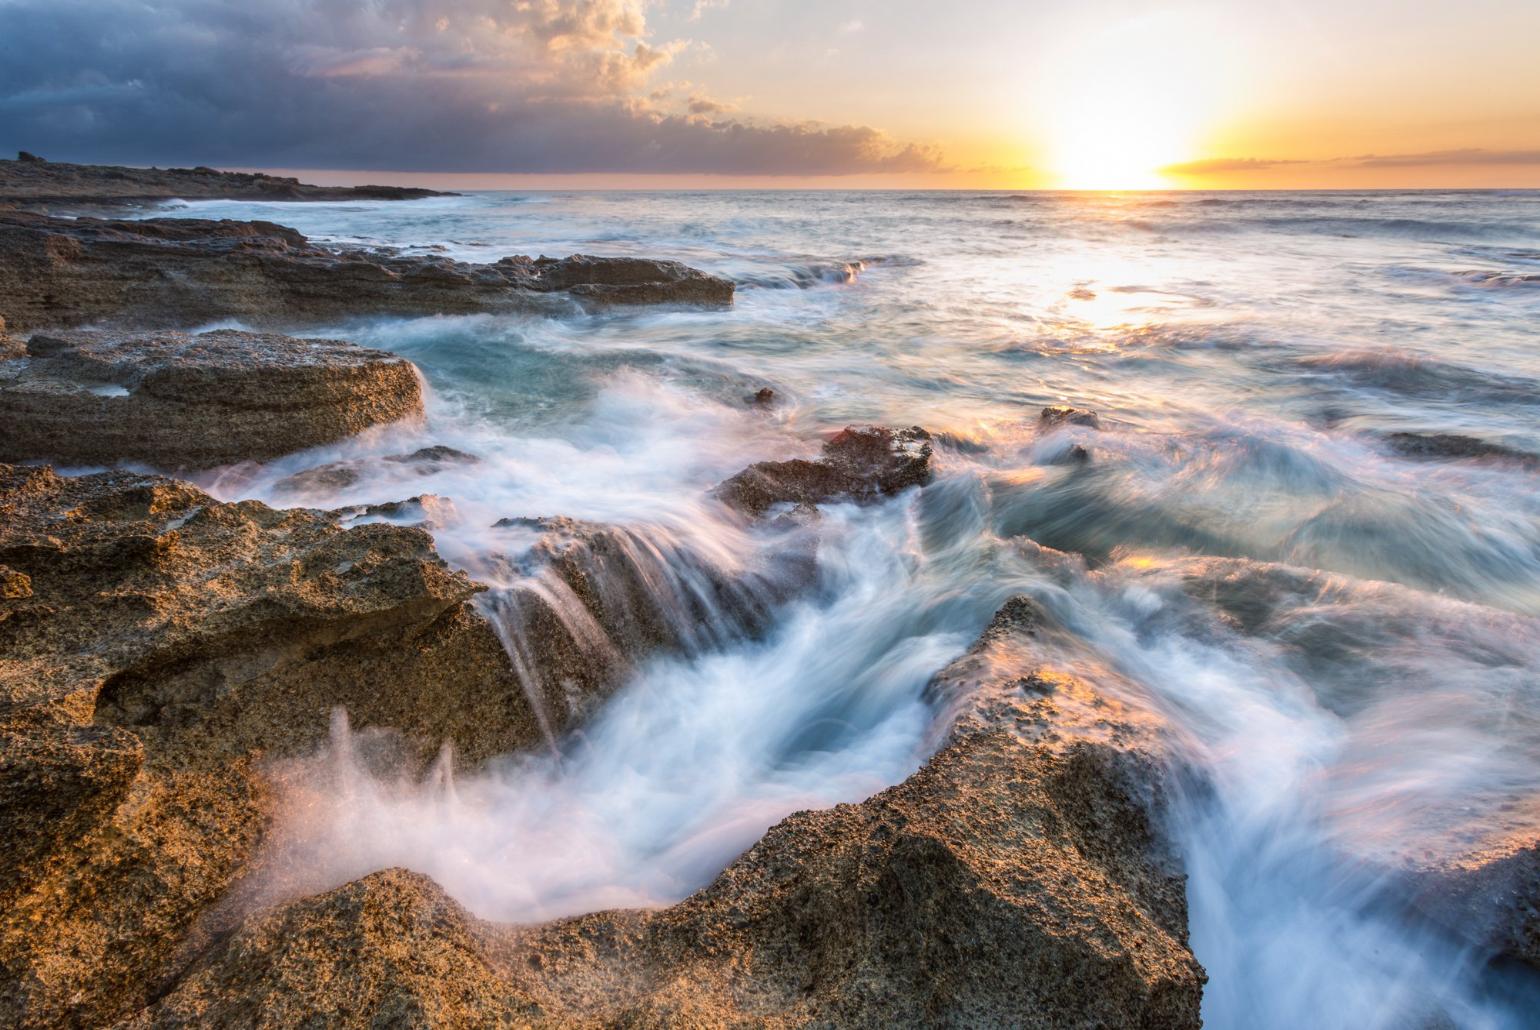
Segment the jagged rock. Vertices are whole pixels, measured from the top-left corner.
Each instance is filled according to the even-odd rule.
[[[761,407],[768,407],[773,405],[776,400],[776,395],[774,390],[769,387],[762,387],[753,394],[746,398],[747,402],[753,405]]]
[[[789,461],[756,463],[718,486],[714,494],[726,505],[750,517],[762,517],[774,504],[813,505],[841,499],[867,504],[930,481],[931,435],[920,427],[897,429],[875,426],[851,426],[841,431],[825,443],[819,460],[794,459]]]
[[[675,262],[576,255],[565,259],[510,257],[491,264],[471,264],[437,256],[323,247],[291,229],[273,223],[192,219],[105,220],[92,218],[67,219],[16,211],[0,213],[0,311],[17,330],[111,320],[114,325],[187,326],[235,317],[250,324],[279,325],[380,314],[435,314],[546,308],[559,295],[593,305],[673,303],[719,305],[732,302],[733,283]]]
[[[168,469],[208,467],[246,459],[261,460],[341,439],[375,425],[422,415],[421,389],[416,368],[405,359],[338,340],[311,340],[230,330],[192,334],[170,331],[140,334],[94,331],[32,336],[24,360],[0,361],[0,401],[6,409],[6,432],[0,439],[0,461],[39,459],[65,464],[109,464],[121,460],[140,461]]]
[[[1513,462],[1529,466],[1540,466],[1540,455],[1464,435],[1443,433],[1427,434],[1408,432],[1388,433],[1384,438],[1393,451],[1405,457],[1432,459],[1491,459]]]
[[[544,733],[493,627],[471,605],[478,586],[442,564],[422,530],[378,523],[344,530],[319,511],[276,511],[254,501],[227,505],[175,480],[117,472],[65,479],[46,468],[0,466],[0,562],[31,587],[0,599],[0,792],[7,845],[18,857],[0,885],[11,896],[0,907],[0,1023],[17,1026],[100,1025],[145,1004],[155,970],[254,853],[268,819],[267,790],[256,759],[308,753],[326,739],[333,708],[344,705],[357,725],[397,728],[397,754],[424,762],[448,739],[468,762],[538,743]]]
[[[207,167],[166,169],[74,164],[48,161],[22,150],[15,161],[0,160],[0,202],[24,203],[57,202],[86,203],[145,201],[171,199],[225,199],[275,201],[322,200],[405,200],[436,196],[454,196],[429,189],[371,185],[352,187],[325,187],[300,183],[299,179],[258,173],[222,172]]]
[[[1005,608],[974,650],[938,680],[937,691],[957,707],[955,726],[939,753],[909,780],[862,803],[788,817],[701,892],[665,910],[603,912],[521,930],[476,921],[425,878],[398,870],[377,873],[322,895],[254,915],[201,957],[134,1025],[148,1027],[199,1023],[280,1026],[315,1020],[338,1026],[370,1026],[408,1015],[449,1024],[606,1025],[1197,1027],[1203,973],[1187,946],[1183,881],[1152,827],[1163,759],[1148,718],[1041,661],[1051,630],[1037,607],[1020,598]]]
[[[1076,425],[1099,429],[1100,425],[1099,415],[1093,411],[1071,406],[1050,406],[1042,409],[1039,418],[1039,424],[1042,428],[1051,429],[1066,425]]]

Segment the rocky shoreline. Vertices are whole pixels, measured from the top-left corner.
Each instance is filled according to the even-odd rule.
[[[646,655],[690,651],[708,609],[724,632],[751,637],[816,577],[819,504],[877,502],[931,483],[934,438],[921,427],[849,426],[812,458],[759,462],[718,484],[711,499],[734,523],[784,535],[766,568],[727,568],[673,540],[543,512],[510,512],[494,526],[510,543],[484,570],[451,570],[425,528],[451,499],[422,495],[387,504],[328,511],[219,500],[179,479],[118,469],[64,476],[59,469],[134,463],[175,471],[265,460],[422,415],[420,375],[408,361],[349,343],[234,330],[182,332],[214,318],[292,326],[357,316],[508,310],[540,304],[727,304],[733,284],[671,261],[579,257],[473,264],[397,253],[329,250],[275,223],[176,219],[112,220],[0,211],[0,397],[6,412],[0,471],[0,821],[9,852],[0,869],[0,1021],[12,1026],[1084,1026],[1199,1027],[1205,972],[1190,948],[1183,864],[1163,827],[1181,770],[1156,716],[1077,672],[1090,659],[1036,599],[1009,599],[968,652],[934,676],[928,698],[939,715],[931,759],[914,775],[863,802],[788,816],[698,892],[666,909],[604,911],[527,927],[483,922],[420,873],[388,868],[323,891],[254,901],[244,890],[274,858],[275,767],[323,748],[341,718],[371,734],[368,762],[419,773],[446,753],[460,769],[540,748],[583,722]],[[1419,909],[1508,958],[1540,966],[1536,842],[1521,842],[1417,875]],[[283,180],[190,170],[93,169],[31,161],[0,163],[0,200],[194,197],[332,199],[335,194]],[[477,463],[476,455],[440,445],[378,459],[403,466]],[[1041,431],[1100,429],[1094,412],[1045,409]],[[336,462],[300,476],[366,476],[361,463]]]
[[[0,160],[0,206],[7,204],[46,207],[53,205],[118,205],[174,199],[224,199],[266,201],[407,200],[453,195],[422,188],[381,186],[325,187],[306,184],[295,178],[256,173],[228,172],[205,167],[164,169],[74,164],[47,160],[23,151],[16,160]]]

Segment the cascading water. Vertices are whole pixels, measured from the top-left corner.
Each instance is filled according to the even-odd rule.
[[[574,732],[474,773],[396,779],[368,762],[368,737],[339,726],[332,754],[296,769],[281,835],[314,889],[393,863],[427,872],[482,916],[525,921],[613,906],[666,904],[701,886],[772,823],[795,809],[858,799],[903,778],[924,760],[938,720],[924,687],[1013,593],[1032,593],[1079,642],[1089,677],[1105,668],[1161,717],[1186,776],[1167,828],[1187,862],[1193,948],[1210,973],[1203,1010],[1209,1026],[1526,1026],[1540,1003],[1532,976],[1504,969],[1411,906],[1405,868],[1540,825],[1540,458],[1540,362],[1533,350],[1540,201],[1532,194],[1023,195],[839,194],[479,195],[406,205],[316,204],[283,212],[306,233],[435,247],[475,260],[528,251],[630,252],[681,258],[744,283],[733,309],[362,322],[326,330],[412,357],[433,385],[428,421],[208,479],[215,494],[330,507],[439,495],[429,526],[445,558],[495,587],[482,599],[535,699],[562,701],[523,633],[536,596],[573,638],[620,669],[613,695]],[[709,488],[754,461],[811,453],[820,434],[858,420],[927,425],[939,438],[935,483],[871,509],[832,505],[813,528],[743,527],[709,500]],[[521,564],[542,518],[561,516],[617,528],[613,565],[589,569],[619,611],[644,595],[659,625],[602,624],[549,567]],[[1062,401],[1099,410],[1102,426],[1039,427],[1038,408]],[[445,444],[481,460],[426,469],[381,458]],[[359,473],[345,486],[296,486],[295,473],[340,460]],[[253,216],[252,205],[198,204],[207,213]],[[769,384],[778,400],[768,411],[744,399]],[[1434,433],[1494,445],[1486,451],[1426,439]],[[1082,556],[1047,562],[1037,544]],[[1465,447],[1441,461],[1416,450]],[[639,636],[662,646],[627,654]]]

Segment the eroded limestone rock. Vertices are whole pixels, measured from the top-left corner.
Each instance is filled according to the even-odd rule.
[[[34,334],[23,357],[0,362],[0,402],[5,412],[5,432],[0,435],[0,461],[43,460],[71,466],[136,461],[168,469],[209,467],[241,460],[260,460],[342,439],[372,426],[422,415],[422,397],[418,372],[406,359],[337,340],[312,340],[221,329],[196,335],[171,331],[135,333],[77,331],[61,334]]]

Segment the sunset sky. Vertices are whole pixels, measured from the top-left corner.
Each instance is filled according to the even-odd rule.
[[[305,170],[314,178],[430,181],[474,185],[712,185],[1050,188],[1456,186],[1540,186],[1540,2],[1451,3],[1284,0],[1274,3],[982,2],[694,0],[0,0],[0,148],[32,150],[52,159]]]

